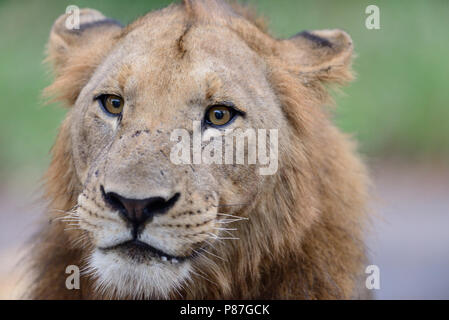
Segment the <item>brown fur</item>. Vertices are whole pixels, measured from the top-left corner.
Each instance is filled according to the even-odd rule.
[[[68,33],[62,41],[57,21],[50,38],[49,60],[53,62],[56,70],[56,80],[48,90],[71,107],[96,69],[105,58],[108,51],[151,21],[154,29],[164,20],[167,24],[182,20],[177,40],[170,49],[177,52],[170,64],[187,59],[194,47],[188,34],[203,26],[226,29],[243,41],[266,65],[265,73],[288,124],[283,130],[284,142],[279,142],[280,164],[276,174],[258,182],[256,195],[247,195],[248,205],[228,208],[227,213],[250,218],[246,221],[237,222],[239,241],[217,242],[212,250],[223,259],[208,258],[209,262],[202,262],[201,274],[192,276],[191,285],[171,294],[170,298],[205,299],[336,299],[358,298],[357,289],[365,284],[360,280],[365,264],[364,234],[366,173],[363,166],[355,155],[353,143],[330,123],[328,112],[322,106],[330,102],[325,83],[343,83],[351,79],[350,61],[352,53],[350,38],[340,31],[320,31],[312,34],[329,40],[333,46],[323,47],[303,36],[285,40],[276,40],[267,33],[262,22],[237,5],[232,9],[222,2],[207,0],[191,0],[158,12],[151,13],[122,30],[118,27],[106,28],[99,33],[87,30],[92,35],[83,39],[88,45],[79,44],[80,50],[70,49],[63,59],[60,53],[72,35]],[[111,292],[95,291],[94,279],[88,275],[82,277],[81,290],[66,290],[65,285],[65,267],[71,264],[82,266],[94,246],[92,240],[84,241],[82,246],[73,244],[85,231],[75,230],[63,231],[67,224],[54,219],[60,215],[54,209],[67,211],[74,207],[84,186],[77,174],[72,149],[75,141],[69,128],[76,119],[71,109],[61,127],[53,151],[53,158],[46,176],[46,187],[49,204],[49,224],[44,226],[36,241],[32,254],[32,268],[37,275],[28,297],[42,299],[73,299],[126,298]],[[223,86],[219,80],[212,80],[205,94],[208,100]],[[119,74],[119,81],[122,87],[132,70],[125,68]],[[236,179],[224,192],[242,192]],[[176,80],[161,78],[165,89]],[[85,11],[98,20],[104,19],[98,12]],[[151,132],[157,128],[149,125]]]

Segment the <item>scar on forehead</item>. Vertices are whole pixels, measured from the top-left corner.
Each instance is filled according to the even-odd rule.
[[[205,99],[208,100],[212,100],[212,99],[221,88],[222,86],[222,82],[220,78],[216,75],[211,73],[206,76],[206,82],[207,86],[206,88]]]
[[[190,23],[187,23],[183,32],[177,41],[177,47],[179,51],[181,60],[184,57],[187,51],[187,48],[185,43],[185,39],[187,36],[192,27],[192,23],[188,22]]]

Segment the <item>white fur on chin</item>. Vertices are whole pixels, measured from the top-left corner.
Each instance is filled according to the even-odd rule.
[[[106,297],[112,297],[121,298],[130,297],[134,299],[167,299],[174,290],[176,292],[186,283],[191,269],[190,262],[186,261],[173,265],[169,262],[161,262],[154,260],[150,260],[143,262],[137,262],[113,252],[106,252],[96,249],[90,257],[86,273],[92,275],[96,280],[96,290]]]

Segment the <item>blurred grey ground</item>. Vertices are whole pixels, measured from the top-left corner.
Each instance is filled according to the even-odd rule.
[[[368,241],[371,254],[371,263],[379,266],[381,275],[381,290],[375,290],[375,298],[380,299],[449,299],[449,166],[424,164],[420,165],[404,164],[400,162],[382,162],[371,169],[375,184],[375,195],[370,206],[378,216],[374,221],[373,232]],[[15,264],[20,254],[20,249],[30,233],[39,217],[38,210],[33,210],[33,204],[26,199],[36,199],[38,194],[29,192],[24,194],[7,192],[4,187],[0,192],[0,299],[14,298],[21,289],[16,287],[17,275]]]
[[[381,277],[381,289],[376,292],[377,299],[449,299],[449,167],[440,165],[414,165],[401,163],[377,165],[372,172],[375,182],[378,198],[373,200],[372,209],[381,215],[381,219],[375,222],[374,232],[369,241],[372,256],[371,262],[380,267]]]
[[[18,280],[23,278],[21,258],[24,257],[29,238],[36,230],[36,228],[42,216],[43,206],[38,204],[40,196],[38,192],[32,191],[26,187],[21,190],[14,187],[12,191],[4,186],[0,190],[0,299],[7,299],[18,298],[23,289],[24,282]]]

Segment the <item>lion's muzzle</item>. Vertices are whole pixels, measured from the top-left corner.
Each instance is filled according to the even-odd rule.
[[[159,196],[144,198],[146,199],[130,199],[113,192],[108,192],[106,193],[103,186],[101,186],[101,190],[105,203],[109,205],[113,209],[117,210],[126,223],[129,224],[132,229],[133,238],[137,238],[138,234],[144,229],[145,224],[151,222],[155,215],[161,215],[167,213],[176,203],[180,197],[180,193],[176,193],[168,199]]]

